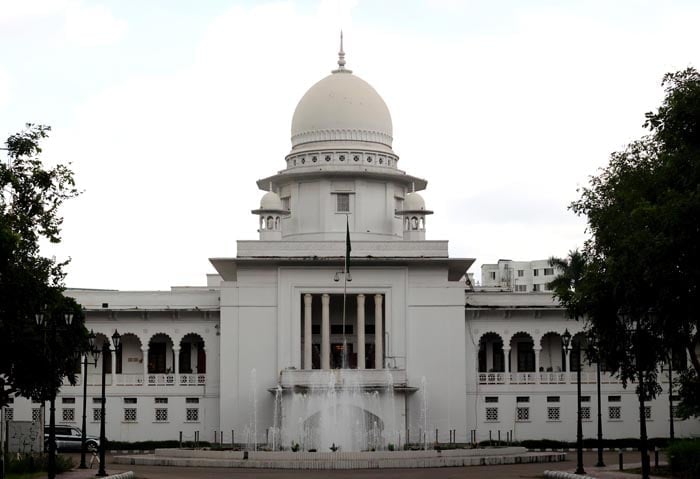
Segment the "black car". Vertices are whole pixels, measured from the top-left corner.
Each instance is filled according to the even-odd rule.
[[[66,451],[80,451],[81,447],[82,431],[78,428],[73,426],[63,425],[55,425],[55,438],[57,450]],[[97,451],[99,447],[100,442],[98,437],[86,435],[86,449],[89,451]],[[45,427],[45,447],[48,451],[49,437],[49,428]]]

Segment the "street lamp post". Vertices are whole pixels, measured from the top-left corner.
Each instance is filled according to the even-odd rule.
[[[597,462],[594,467],[605,467],[605,464],[603,460],[603,443],[602,422],[601,399],[601,380],[600,357],[599,350],[596,359],[596,369],[597,391]]]
[[[86,460],[86,410],[87,402],[86,404],[87,390],[87,377],[88,355],[87,353],[83,355],[83,401],[82,405],[83,407],[82,411],[81,448],[81,461],[79,467],[81,469],[87,469]],[[94,344],[95,334],[91,331],[88,337],[90,346],[90,351],[94,351]]]
[[[104,341],[101,350],[95,350],[94,353],[96,361],[100,354],[102,355],[102,374],[101,397],[100,437],[99,469],[96,475],[98,477],[103,477],[107,476],[105,468],[105,451],[106,447],[105,426],[105,422],[106,384],[106,373],[107,355],[111,354],[108,340]],[[112,336],[112,342],[115,350],[119,347],[120,337],[119,333],[116,330]]]
[[[562,341],[566,350],[570,346],[568,345],[573,344],[573,352],[575,353],[578,360],[577,375],[577,465],[575,473],[578,474],[586,474],[583,465],[583,444],[581,406],[581,358],[580,354],[581,350],[580,344],[580,340],[576,341],[572,344],[571,341],[572,337],[567,328],[562,337]]]
[[[50,398],[49,419],[49,450],[49,454],[47,467],[48,479],[55,479],[56,475],[56,450],[55,427],[55,409],[56,391],[52,389]],[[50,329],[51,335],[50,339],[51,343],[49,358],[50,365],[52,372],[55,372],[56,366],[56,357],[55,353],[58,327],[57,328],[56,319],[42,312],[38,312],[35,316],[36,325],[45,330]],[[62,316],[66,325],[70,327],[73,320],[73,313],[67,313]]]
[[[650,463],[648,453],[646,421],[645,393],[644,386],[644,376],[642,363],[640,359],[641,339],[641,329],[638,321],[632,321],[632,329],[636,332],[635,339],[636,344],[635,351],[635,359],[638,377],[639,399],[640,442],[640,447],[642,467],[642,479],[649,479],[650,475]]]
[[[674,431],[674,419],[673,396],[673,350],[670,351],[669,358],[669,417],[670,421],[669,426],[669,437],[672,442],[675,436]]]

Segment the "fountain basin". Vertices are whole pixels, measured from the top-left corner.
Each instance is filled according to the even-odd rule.
[[[558,462],[566,460],[566,452],[528,452],[526,448],[518,447],[503,448],[408,451],[321,452],[292,452],[288,451],[272,452],[255,451],[257,452],[170,449],[157,449],[153,455],[119,456],[114,458],[114,463],[132,465],[151,465],[185,467],[218,467],[241,468],[286,469],[366,469],[455,467],[487,465]]]

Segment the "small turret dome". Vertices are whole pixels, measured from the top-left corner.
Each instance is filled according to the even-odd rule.
[[[273,191],[268,191],[261,199],[260,206],[260,210],[282,210],[283,206],[282,202],[279,196]]]
[[[403,205],[403,209],[407,211],[416,211],[425,210],[425,202],[421,195],[415,192],[412,192],[407,194]]]

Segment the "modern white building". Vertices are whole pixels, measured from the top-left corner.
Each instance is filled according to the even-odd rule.
[[[481,267],[481,285],[483,288],[496,289],[520,293],[529,292],[545,292],[550,291],[547,285],[553,280],[559,272],[551,265],[548,260],[522,261],[516,261],[505,259],[501,259],[495,264],[483,264]]]
[[[392,149],[392,122],[389,110],[377,91],[346,68],[342,46],[337,68],[306,91],[292,117],[291,150],[280,163],[283,169],[258,181],[263,199],[251,207],[261,236],[256,241],[238,241],[236,257],[210,258],[217,274],[208,276],[206,286],[173,288],[169,291],[120,291],[73,289],[68,291],[86,310],[88,326],[105,342],[118,329],[123,346],[110,355],[107,376],[107,436],[113,440],[132,441],[155,439],[192,439],[197,431],[203,440],[269,443],[325,448],[333,443],[347,449],[387,447],[389,443],[484,440],[512,433],[513,439],[575,439],[575,370],[579,361],[562,348],[561,334],[582,332],[583,324],[570,320],[542,285],[555,276],[547,262],[500,262],[482,267],[483,289],[463,281],[474,259],[449,257],[447,240],[426,240],[427,216],[431,214],[420,195],[428,183],[401,170],[399,156]],[[638,436],[638,408],[633,387],[624,390],[618,380],[604,372],[602,413],[605,438]],[[57,422],[79,425],[82,412],[82,387],[65,386],[57,402]],[[650,437],[669,435],[669,390],[667,381],[660,397],[649,403],[647,414]],[[583,364],[584,436],[595,436],[595,365]],[[88,431],[98,433],[100,365],[79,377],[88,384]],[[18,420],[41,416],[40,405],[18,398],[3,414]],[[700,433],[698,421],[677,422],[677,436]],[[345,274],[346,227],[351,238],[350,274]]]

